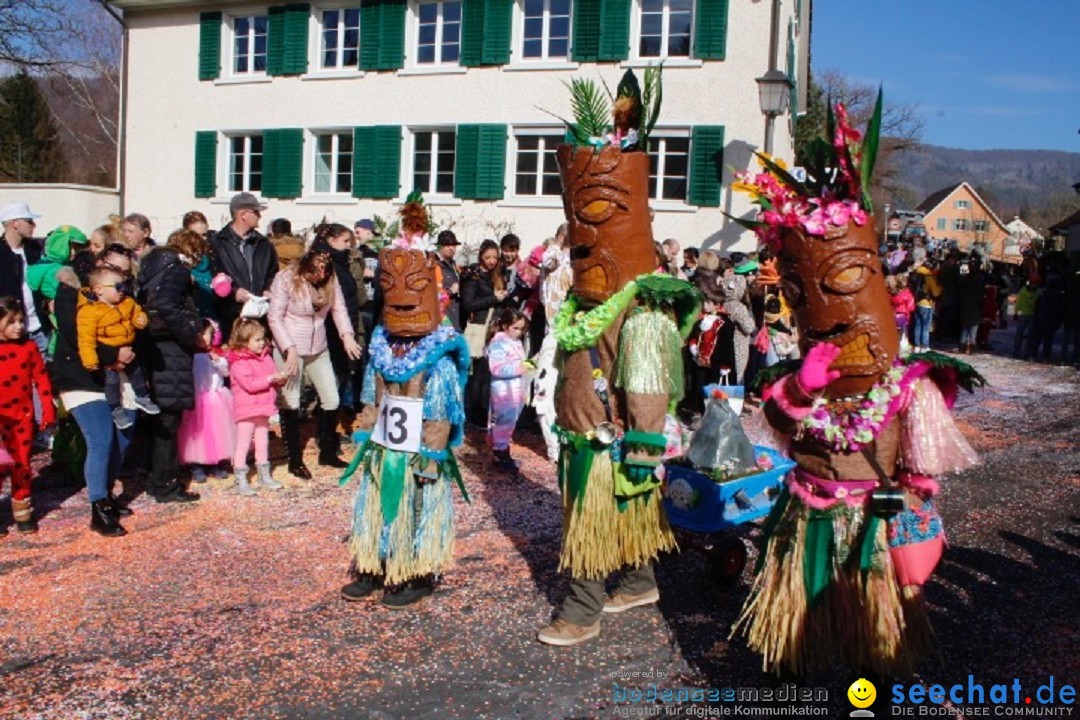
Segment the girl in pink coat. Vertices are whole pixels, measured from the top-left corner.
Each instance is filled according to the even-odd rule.
[[[518,464],[510,457],[509,443],[525,401],[525,389],[524,374],[533,367],[527,359],[522,340],[527,328],[527,320],[522,312],[511,308],[503,310],[493,325],[494,335],[490,340],[486,352],[491,373],[490,404],[490,428],[496,468],[516,473]]]
[[[255,318],[239,318],[234,324],[229,343],[231,351],[228,356],[233,398],[233,416],[237,426],[237,437],[233,458],[233,464],[238,494],[248,496],[257,494],[248,482],[247,452],[254,441],[258,485],[268,489],[280,489],[282,485],[273,480],[269,460],[268,444],[269,432],[269,418],[276,413],[277,388],[285,383],[287,375],[278,372],[269,347],[264,326]]]

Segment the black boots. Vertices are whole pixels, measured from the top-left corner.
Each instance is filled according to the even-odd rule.
[[[342,587],[341,594],[344,600],[351,601],[358,601],[363,599],[382,586],[382,579],[373,574],[360,574],[356,581]]]
[[[126,531],[119,523],[109,498],[91,502],[91,521],[90,526],[92,530],[104,536],[113,537],[125,535]]]
[[[133,511],[121,502],[120,498],[111,494],[105,499],[109,504],[113,513],[117,518],[122,517],[126,517],[132,515]]]
[[[319,448],[319,455],[318,462],[320,466],[326,466],[341,469],[347,467],[348,463],[339,458],[340,448],[340,438],[337,431],[337,410],[324,410],[319,413],[319,432],[318,436]]]
[[[392,591],[385,592],[381,602],[387,609],[403,610],[420,602],[434,593],[434,580],[431,575],[411,580],[404,584],[397,587]]]
[[[288,454],[288,472],[295,477],[307,480],[312,478],[311,473],[304,463],[302,455],[302,447],[300,439],[299,410],[280,409],[280,415],[283,438]]]
[[[494,461],[494,466],[498,469],[512,474],[516,474],[518,470],[518,463],[512,459],[509,448],[506,449],[493,451]]]

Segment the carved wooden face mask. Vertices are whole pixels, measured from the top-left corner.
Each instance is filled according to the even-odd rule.
[[[383,309],[384,325],[389,335],[399,337],[421,337],[429,334],[437,328],[441,320],[434,262],[422,251],[391,247],[380,252],[380,275],[379,280],[383,293],[384,304]]]
[[[568,224],[568,235],[573,276],[572,292],[588,302],[603,302],[633,279],[654,269],[655,257],[648,202],[649,159],[647,153],[633,152],[624,154],[617,147],[607,146],[597,153],[593,148],[577,148],[563,144],[557,148],[557,155],[563,187],[563,205]]]
[[[827,341],[841,348],[841,354],[830,367],[842,375],[825,389],[825,396],[832,398],[863,394],[889,369],[899,350],[899,338],[878,254],[873,218],[863,226],[849,225],[847,229],[832,228],[825,238],[807,236],[797,230],[787,230],[783,236],[783,248],[779,260],[782,287],[797,316],[803,353],[814,344]]]

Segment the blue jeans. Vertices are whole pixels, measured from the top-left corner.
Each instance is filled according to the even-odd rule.
[[[131,430],[118,430],[113,422],[110,405],[102,400],[97,400],[76,407],[70,411],[83,434],[86,444],[87,452],[84,467],[84,474],[88,489],[89,500],[93,502],[107,497],[112,483],[120,469],[126,451],[131,439]],[[133,421],[136,412],[127,411]]]
[[[919,305],[915,308],[915,312],[913,320],[913,343],[916,347],[923,348],[930,348],[930,335],[934,311],[933,307]]]
[[[1013,358],[1022,358],[1022,354],[1024,347],[1030,340],[1033,316],[1031,315],[1015,315],[1016,327],[1014,338]]]

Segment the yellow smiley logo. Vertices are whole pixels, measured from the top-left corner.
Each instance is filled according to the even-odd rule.
[[[864,678],[860,678],[853,683],[849,688],[847,693],[850,703],[857,708],[867,708],[872,704],[876,698],[876,689],[874,685]]]

